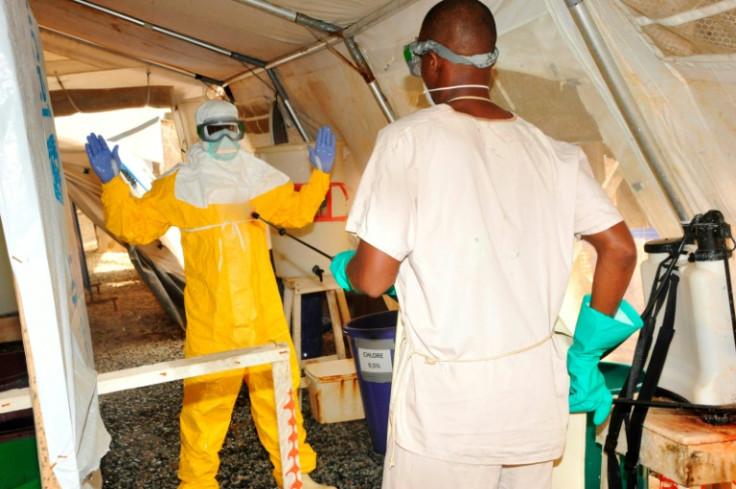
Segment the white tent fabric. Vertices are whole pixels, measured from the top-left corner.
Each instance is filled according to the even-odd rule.
[[[0,213],[16,285],[18,303],[25,334],[30,375],[35,383],[38,403],[33,412],[42,419],[43,432],[37,434],[48,448],[48,464],[60,486],[67,489],[84,487],[84,478],[99,467],[100,459],[108,449],[110,438],[100,417],[97,393],[97,383],[82,284],[79,251],[70,203],[63,178],[45,80],[38,28],[25,1],[11,0],[0,6],[0,85],[3,91],[0,100]]]
[[[732,163],[736,153],[736,143],[732,137],[736,122],[736,113],[732,110],[736,105],[736,52],[732,39],[730,52],[683,55],[667,55],[643,32],[643,26],[659,25],[660,20],[647,17],[619,1],[609,2],[599,1],[590,4],[596,16],[596,24],[614,55],[619,68],[646,118],[663,155],[667,172],[672,177],[690,218],[711,208],[717,208],[725,214],[729,223],[736,217],[736,204],[729,196],[736,183],[736,169]],[[736,35],[736,23],[734,19],[734,2],[692,2],[682,2],[677,17],[670,16],[661,20],[665,26],[681,25],[687,20],[712,20],[713,35]],[[717,17],[730,24],[719,28]],[[716,10],[700,5],[721,6]],[[633,4],[643,3],[656,4],[655,2],[629,2]]]

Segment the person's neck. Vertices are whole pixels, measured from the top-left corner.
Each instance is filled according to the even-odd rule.
[[[448,105],[455,111],[469,115],[473,117],[492,120],[509,119],[515,117],[512,113],[505,110],[493,103],[490,97],[490,89],[484,87],[488,87],[488,80],[482,79],[456,79],[452,80],[446,80],[443,86],[460,86],[465,85],[465,87],[437,92],[438,96],[437,103],[443,103]],[[469,87],[466,85],[478,85],[475,87]]]
[[[512,119],[515,115],[493,103],[489,97],[462,96],[458,96],[447,100],[443,102],[448,105],[455,111],[478,118],[490,120],[497,120]]]

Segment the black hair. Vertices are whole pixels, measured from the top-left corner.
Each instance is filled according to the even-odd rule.
[[[431,8],[425,16],[420,32],[420,40],[432,39],[446,46],[457,53],[466,55],[484,53],[492,51],[495,46],[497,37],[495,21],[491,11],[486,5],[477,0],[443,0]]]

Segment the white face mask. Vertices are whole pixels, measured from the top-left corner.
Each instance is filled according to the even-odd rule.
[[[449,90],[460,88],[482,88],[490,91],[489,87],[485,85],[474,84],[462,85],[457,85],[445,87],[440,87],[432,89],[429,89],[423,84],[425,88],[423,92],[430,106],[434,106],[436,105],[430,93],[431,92]]]

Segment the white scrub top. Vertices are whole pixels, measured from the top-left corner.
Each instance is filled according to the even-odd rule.
[[[397,353],[397,372],[392,390],[391,413],[395,442],[406,450],[429,457],[456,462],[482,464],[523,464],[555,459],[562,454],[568,413],[568,381],[564,351],[559,351],[550,338],[571,271],[573,247],[576,237],[604,231],[622,220],[620,214],[594,178],[584,153],[574,145],[553,140],[521,118],[491,121],[467,116],[442,103],[392,123],[381,131],[358,188],[347,223],[347,230],[401,262],[396,285],[406,337],[403,350]]]

